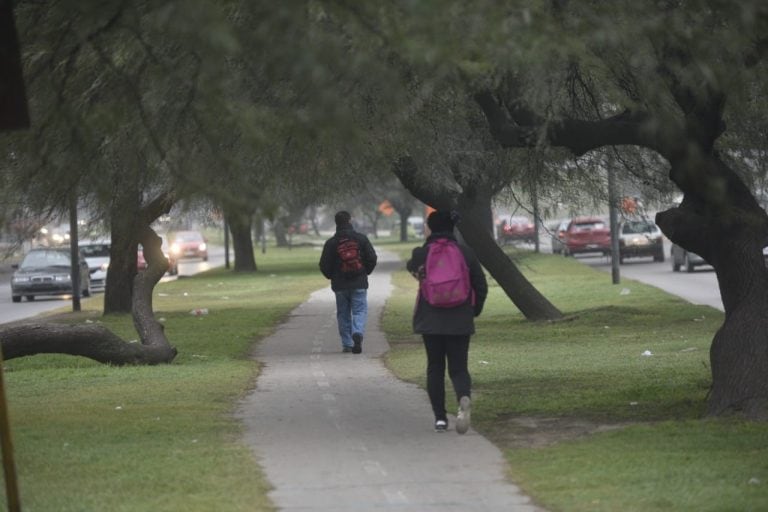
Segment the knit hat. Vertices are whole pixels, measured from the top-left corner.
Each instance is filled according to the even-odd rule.
[[[456,216],[450,210],[436,210],[429,214],[427,221],[427,224],[431,232],[448,232],[453,231],[455,224]]]

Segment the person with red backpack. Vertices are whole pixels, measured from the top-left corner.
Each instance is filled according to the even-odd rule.
[[[427,357],[427,390],[434,415],[436,432],[445,432],[449,426],[445,405],[445,378],[446,360],[459,408],[456,423],[456,431],[460,434],[466,433],[470,425],[471,403],[471,377],[468,370],[468,354],[470,338],[475,331],[474,318],[482,312],[488,289],[484,272],[474,252],[468,247],[457,242],[453,232],[459,217],[454,211],[438,210],[428,215],[427,224],[431,232],[424,245],[413,250],[411,259],[407,263],[407,268],[420,282],[413,320],[414,332],[422,335]]]
[[[342,344],[342,352],[358,354],[362,353],[362,346],[367,318],[367,303],[368,275],[372,273],[377,263],[377,255],[371,243],[365,235],[354,230],[351,221],[351,215],[346,211],[340,211],[335,214],[336,234],[325,242],[319,264],[322,274],[331,281],[331,286],[336,298],[338,328]]]

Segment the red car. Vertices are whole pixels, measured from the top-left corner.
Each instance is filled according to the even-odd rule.
[[[535,242],[535,224],[529,218],[522,216],[516,216],[503,219],[499,225],[499,242],[502,244],[515,241],[524,241],[530,243]]]
[[[566,256],[571,256],[575,254],[600,252],[606,255],[611,254],[611,244],[610,229],[607,222],[603,218],[592,216],[578,217],[571,220],[566,231],[565,230],[563,253]]]
[[[170,253],[177,258],[200,258],[204,261],[208,261],[207,241],[199,231],[180,231],[173,234],[170,246]]]

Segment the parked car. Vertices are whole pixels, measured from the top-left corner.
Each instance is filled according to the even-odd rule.
[[[499,224],[498,235],[499,241],[502,245],[509,242],[520,241],[531,243],[535,242],[535,225],[528,217],[522,216],[512,216],[514,217],[503,218]]]
[[[550,228],[551,234],[551,245],[553,254],[560,254],[564,251],[565,238],[565,234],[571,219],[566,219],[555,224]]]
[[[695,253],[687,251],[678,245],[673,243],[670,252],[672,263],[672,270],[676,272],[680,271],[681,267],[685,267],[686,272],[694,272],[696,266],[709,265],[702,257]]]
[[[110,256],[110,241],[106,240],[80,240],[79,247],[82,252],[89,267],[91,291],[101,291],[105,290],[107,271],[109,266]]]
[[[71,266],[70,250],[65,248],[39,248],[30,250],[25,256],[20,264],[13,264],[14,272],[11,281],[11,287],[12,301],[18,303],[25,296],[29,302],[40,296],[69,295],[73,293],[73,285],[71,277]],[[80,271],[80,279],[79,284],[81,296],[86,297],[90,296],[90,275],[85,256],[81,254],[79,259]]]
[[[611,254],[611,247],[610,230],[606,221],[600,217],[592,216],[585,216],[572,219],[569,223],[564,236],[564,241],[563,254],[566,256],[572,256],[576,254],[600,252],[605,255]]]
[[[625,259],[636,257],[653,257],[654,261],[661,262],[665,261],[665,256],[663,246],[663,237],[660,228],[653,222],[649,220],[628,220],[621,223],[619,229],[619,262],[623,264]]]
[[[208,261],[207,241],[199,231],[180,231],[175,233],[171,236],[170,251],[176,258],[200,258],[204,261]]]

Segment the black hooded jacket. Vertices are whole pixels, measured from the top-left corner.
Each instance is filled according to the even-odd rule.
[[[371,274],[377,264],[377,255],[370,241],[364,234],[354,231],[351,225],[338,227],[335,235],[325,242],[319,264],[320,270],[326,278],[331,280],[331,286],[333,291],[356,289],[368,289],[367,275]],[[358,243],[360,248],[360,255],[365,271],[352,276],[344,275],[341,271],[341,261],[337,251],[338,243],[341,238],[355,239]]]
[[[488,292],[487,281],[483,270],[473,250],[465,245],[459,244],[469,269],[470,283],[474,293],[474,304],[471,299],[464,304],[451,308],[443,308],[431,306],[418,292],[416,308],[414,312],[413,323],[414,332],[418,334],[443,335],[470,335],[475,333],[474,317],[479,316],[482,311]],[[453,234],[449,232],[436,232],[429,236],[424,245],[413,249],[411,258],[407,263],[407,269],[418,278],[422,274],[430,243],[439,238],[447,238],[455,241]]]

